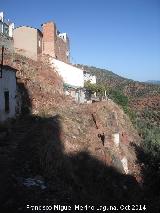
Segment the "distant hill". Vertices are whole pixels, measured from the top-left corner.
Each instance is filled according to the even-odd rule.
[[[146,98],[156,96],[160,94],[160,85],[156,84],[152,84],[143,82],[140,82],[125,78],[120,76],[116,74],[111,71],[104,69],[97,68],[92,66],[82,65],[78,64],[77,67],[82,68],[92,74],[96,75],[97,79],[97,83],[107,85],[109,88],[116,89],[122,92],[132,100],[133,98],[135,102],[135,98]]]
[[[160,80],[150,80],[146,81],[146,83],[156,84],[160,84]]]
[[[82,68],[87,71],[94,75],[96,75],[97,78],[97,82],[100,83],[107,83],[107,85],[113,87],[117,87],[118,85],[121,86],[128,84],[128,82],[132,82],[132,80],[122,77],[116,74],[111,71],[105,69],[101,69],[96,67],[84,65],[77,64],[77,67]]]

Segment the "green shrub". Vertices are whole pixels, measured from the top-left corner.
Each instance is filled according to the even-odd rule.
[[[123,94],[123,93],[117,90],[113,90],[111,89],[109,93],[110,96],[113,100],[114,101],[119,105],[121,105],[123,107],[128,107],[128,97]]]

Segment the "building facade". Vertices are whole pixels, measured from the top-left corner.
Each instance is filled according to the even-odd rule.
[[[66,63],[69,63],[69,41],[68,37],[66,33],[59,33],[54,22],[48,22],[44,24],[42,24],[42,32],[38,29],[27,26],[23,26],[15,28],[13,32],[14,44],[15,51],[21,54],[34,60],[37,60],[39,55],[44,54],[48,55]]]
[[[57,29],[56,24],[53,22],[49,22],[42,24],[43,42],[43,53],[46,54],[47,54],[57,59],[66,63],[69,63],[69,57],[70,53],[69,44],[69,39],[66,33],[60,33]]]
[[[16,113],[17,101],[17,91],[16,74],[16,70],[8,66],[3,66],[2,72],[0,72],[0,122],[2,122],[9,118],[11,118],[15,117]]]
[[[96,84],[96,76],[84,70],[83,72],[84,76],[84,81],[86,82],[90,82],[92,84]]]
[[[80,103],[84,103],[85,101],[85,96],[83,86],[84,88],[84,83],[83,70],[66,63],[63,62],[52,57],[51,56],[50,61],[51,67],[54,68],[63,79],[64,85],[64,94],[72,96],[75,100],[76,102]]]
[[[26,26],[23,26],[15,28],[13,33],[14,43],[15,52],[16,52],[30,58],[34,60],[37,60],[39,55],[42,54],[42,40],[43,36],[40,30],[30,27]]]
[[[4,15],[4,13],[2,12],[0,12],[0,33],[1,33],[9,37],[13,37],[13,35],[14,23],[10,22],[9,20],[5,20]]]
[[[78,88],[82,88],[84,87],[84,83],[83,70],[82,70],[71,65],[63,62],[54,58],[50,58],[51,67],[55,69],[63,79],[64,83],[69,86],[71,87]]]
[[[12,23],[9,21],[5,20],[4,15],[4,13],[2,12],[0,12],[0,49],[3,46],[7,49],[12,52],[14,51],[13,40],[13,35],[14,23]]]

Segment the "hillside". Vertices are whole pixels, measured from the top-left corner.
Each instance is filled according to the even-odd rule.
[[[79,65],[77,66],[81,67],[85,68],[83,69],[88,71],[92,74],[96,75],[97,79],[97,84],[101,84],[105,86],[108,92],[108,96],[110,97],[116,102],[121,105],[126,112],[131,112],[131,118],[133,122],[136,126],[148,126],[148,128],[153,127],[160,128],[160,113],[159,115],[160,109],[160,85],[153,84],[149,83],[139,82],[124,78],[115,74],[112,72],[107,70],[101,69],[95,67],[91,67],[83,65]],[[138,123],[142,121],[144,121],[144,123],[140,125]],[[152,121],[149,125],[149,120]],[[159,137],[156,139],[159,140]],[[128,109],[125,108],[127,107]]]
[[[3,62],[17,69],[18,86],[19,92],[22,96],[23,107],[22,108],[22,116],[18,117],[10,122],[6,122],[2,127],[8,129],[8,133],[1,136],[0,151],[0,156],[1,162],[0,166],[1,172],[0,176],[1,192],[0,199],[4,209],[15,208],[24,212],[28,200],[32,203],[40,203],[49,204],[53,202],[56,204],[88,203],[97,204],[106,202],[106,200],[114,203],[125,202],[133,202],[133,200],[140,199],[141,195],[135,199],[137,191],[141,191],[138,184],[142,184],[142,178],[140,172],[140,165],[136,163],[137,158],[133,144],[139,147],[140,140],[139,136],[133,127],[129,119],[119,107],[115,103],[110,100],[92,105],[78,105],[70,98],[66,98],[63,94],[62,88],[63,82],[56,72],[47,65],[47,59],[43,62],[36,62],[16,54],[6,54]],[[120,133],[120,144],[118,147],[114,142],[114,133]],[[104,132],[105,140],[100,137]],[[105,142],[104,147],[101,142]]]
[[[47,110],[54,106],[55,107],[61,103],[64,98],[63,91],[63,82],[61,78],[54,70],[55,69],[50,68],[47,63],[48,63],[46,59],[44,58],[45,64],[40,61],[37,62],[25,57],[18,54],[14,53],[5,52],[4,57],[4,64],[8,65],[18,70],[16,74],[19,92],[20,94],[21,92],[22,104],[22,110],[24,114],[28,112],[28,111],[33,114],[36,114],[44,111],[44,109]]]
[[[63,82],[55,70],[50,68],[46,59],[36,62],[16,54],[6,54],[3,62],[17,69],[18,86],[22,99],[22,115],[4,124],[0,128],[7,129],[7,133],[1,136],[0,149],[0,182],[1,192],[0,197],[1,209],[5,211],[15,209],[19,212],[27,212],[32,209],[26,205],[66,205],[79,204],[84,205],[88,204],[97,205],[111,205],[128,204],[139,203],[147,205],[147,208],[155,206],[154,210],[158,212],[157,197],[151,196],[146,186],[151,182],[147,178],[145,165],[140,157],[147,156],[140,147],[141,139],[137,131],[133,126],[129,118],[118,105],[111,100],[104,101],[92,104],[77,104],[70,98],[66,98],[63,93]],[[119,146],[114,138],[118,132],[120,139]]]
[[[116,74],[111,71],[110,71],[103,69],[97,68],[92,66],[90,67],[91,66],[77,64],[76,66],[84,69],[85,70],[90,72],[91,74],[96,75],[97,79],[97,81],[100,85],[100,83],[105,83],[110,87],[117,87],[119,84],[120,88],[129,83],[130,82],[132,82],[132,80],[127,79],[120,76]]]
[[[104,86],[108,92],[108,96],[112,99],[123,108],[123,109],[129,116],[142,139],[142,144],[141,146],[143,151],[140,156],[142,162],[146,165],[146,169],[145,173],[148,177],[148,183],[147,190],[154,198],[158,202],[159,197],[159,193],[156,189],[160,180],[160,170],[159,166],[160,160],[160,103],[160,85],[153,84],[149,83],[138,82],[131,80],[123,78],[109,71],[100,69],[94,67],[90,67],[82,65],[78,65],[93,74],[97,76],[97,83]],[[154,192],[153,194],[152,189]]]
[[[106,84],[108,87],[116,89],[122,91],[123,93],[131,98],[136,98],[141,97],[139,98],[145,97],[151,95],[159,95],[160,91],[160,86],[158,85],[151,84],[142,82],[134,81],[133,80],[122,77],[112,72],[107,70],[94,67],[89,67],[91,66],[77,64],[76,66],[77,66],[84,69],[85,70],[90,72],[91,74],[96,75],[98,84]]]

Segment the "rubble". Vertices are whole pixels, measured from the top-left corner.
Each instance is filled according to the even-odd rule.
[[[35,186],[39,187],[43,190],[46,189],[46,185],[45,185],[44,181],[34,178],[27,178],[23,180],[23,185],[27,187],[31,187]]]

